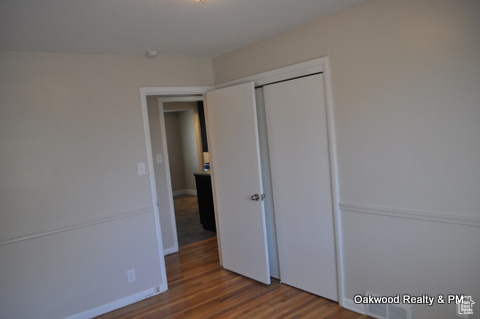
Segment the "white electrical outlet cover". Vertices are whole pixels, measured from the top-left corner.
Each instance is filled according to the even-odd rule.
[[[136,281],[136,279],[135,270],[133,269],[129,270],[128,269],[127,274],[128,282],[130,283]]]
[[[145,163],[137,163],[137,167],[138,175],[146,175],[146,172]]]

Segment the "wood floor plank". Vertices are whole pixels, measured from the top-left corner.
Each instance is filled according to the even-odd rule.
[[[97,317],[99,319],[121,319],[194,318],[208,319],[219,318],[231,319],[246,318],[271,318],[332,319],[363,319],[370,318],[342,308],[337,303],[300,290],[281,283],[274,278],[271,285],[262,284],[224,269],[219,265],[217,242],[215,237],[189,246],[182,247],[178,253],[170,255],[165,257],[169,289],[164,293]]]

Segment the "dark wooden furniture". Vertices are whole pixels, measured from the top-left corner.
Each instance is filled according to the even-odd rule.
[[[202,225],[204,229],[212,231],[216,231],[215,215],[214,210],[213,196],[212,189],[211,178],[210,174],[205,172],[199,173],[194,173],[196,183],[198,203],[199,208],[200,220]]]

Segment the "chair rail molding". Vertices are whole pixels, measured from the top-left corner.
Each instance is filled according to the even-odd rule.
[[[420,220],[438,222],[446,223],[469,226],[480,227],[480,217],[438,212],[416,210],[379,206],[342,202],[339,203],[339,207],[342,212],[355,213],[363,213],[387,216]]]
[[[71,222],[66,224],[49,227],[30,231],[22,234],[18,234],[9,236],[0,237],[0,246],[9,244],[21,241],[28,240],[40,237],[76,229],[91,226],[102,223],[109,222],[138,215],[149,213],[153,213],[153,210],[151,206],[147,207],[143,207],[136,209],[128,211],[120,212],[113,213],[98,217],[86,219],[84,220]]]

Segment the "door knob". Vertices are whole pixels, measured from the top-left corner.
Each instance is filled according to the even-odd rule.
[[[263,201],[266,195],[264,194],[258,195],[260,194],[255,194],[251,196],[251,200],[254,201],[259,201],[261,199]]]

